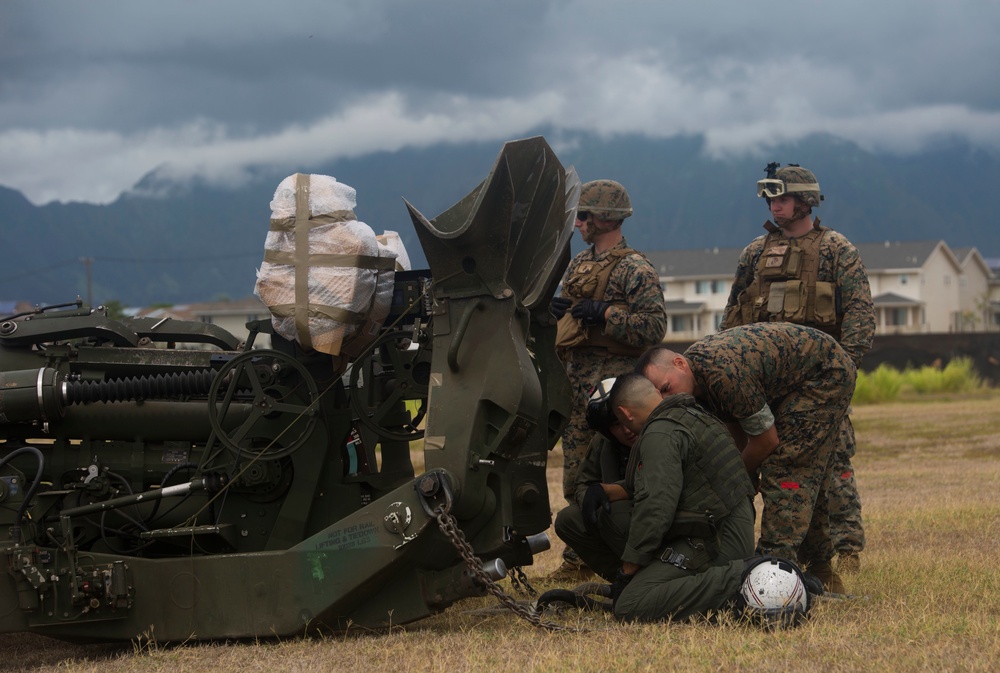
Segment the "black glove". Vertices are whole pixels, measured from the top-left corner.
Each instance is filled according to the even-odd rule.
[[[593,482],[588,487],[583,497],[581,507],[583,519],[586,529],[593,533],[597,533],[597,524],[600,509],[603,509],[608,514],[611,510],[611,503],[601,483],[597,482]]]
[[[605,322],[605,312],[611,305],[607,302],[589,299],[583,299],[572,307],[571,314],[574,318],[581,320],[582,324],[586,326],[603,325]]]
[[[615,604],[627,585],[628,585],[635,575],[626,574],[622,569],[619,569],[614,580],[611,584],[610,593],[612,604]]]
[[[572,304],[572,299],[568,297],[555,297],[551,300],[550,307],[550,311],[557,320],[561,319]]]

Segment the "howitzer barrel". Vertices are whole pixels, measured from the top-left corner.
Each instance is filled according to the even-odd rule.
[[[209,436],[212,430],[205,401],[184,402],[160,400],[153,400],[140,403],[130,402],[98,403],[68,407],[59,424],[60,432],[66,436],[113,440],[130,440],[138,438],[148,441],[181,441],[200,442]],[[238,427],[252,415],[252,405],[243,403],[232,403],[222,423],[223,429],[230,430]]]
[[[28,422],[44,422],[62,417],[62,403],[59,387],[63,377],[53,368],[41,368],[34,370],[22,370],[6,372],[0,372],[0,424]]]

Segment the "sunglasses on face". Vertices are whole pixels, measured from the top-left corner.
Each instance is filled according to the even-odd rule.
[[[589,219],[591,213],[584,211],[578,211],[576,215],[576,219],[581,221],[585,221]]]

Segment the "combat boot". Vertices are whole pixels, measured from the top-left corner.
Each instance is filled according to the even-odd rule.
[[[560,566],[554,571],[547,576],[548,580],[560,582],[571,582],[576,583],[590,581],[594,576],[594,571],[582,561],[576,562],[564,559]]]
[[[840,572],[846,574],[854,574],[860,571],[860,557],[858,552],[843,552],[838,555],[837,570]]]
[[[824,588],[828,592],[838,594],[846,594],[845,588],[841,578],[834,570],[830,561],[814,562],[808,566],[808,572],[820,580]]]
[[[553,581],[568,582],[582,582],[590,580],[594,575],[593,571],[579,556],[572,548],[568,547],[564,549],[562,556],[563,560],[560,566],[546,577]]]

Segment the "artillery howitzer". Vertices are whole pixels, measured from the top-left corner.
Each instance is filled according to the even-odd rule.
[[[508,566],[527,565],[546,544],[551,517],[545,475],[546,458],[569,416],[569,385],[554,353],[555,323],[547,308],[566,263],[579,182],[572,171],[565,171],[541,137],[506,144],[488,178],[457,204],[430,222],[407,203],[430,269],[396,274],[393,308],[380,333],[346,370],[330,357],[273,334],[271,349],[253,349],[258,334],[270,331],[270,320],[251,322],[246,343],[210,324],[144,318],[113,320],[102,310],[71,304],[0,320],[0,555],[7,574],[0,582],[0,632],[30,631],[74,641],[130,640],[146,634],[160,641],[279,636],[311,631],[412,622],[485,590],[476,571],[501,577]],[[415,475],[409,442],[423,438],[424,472]],[[471,561],[457,550],[464,537],[476,555]]]

